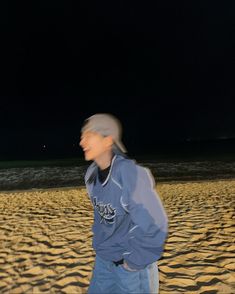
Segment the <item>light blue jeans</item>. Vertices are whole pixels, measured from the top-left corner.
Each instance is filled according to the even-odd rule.
[[[124,269],[122,265],[116,266],[113,262],[107,261],[96,255],[95,264],[90,284],[88,291],[88,294],[125,294],[136,293],[141,294],[158,293],[159,283],[158,268],[156,263],[150,265],[143,270],[135,271],[128,271]]]

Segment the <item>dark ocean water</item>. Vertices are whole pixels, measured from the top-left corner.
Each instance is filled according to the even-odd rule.
[[[137,160],[137,162],[149,168],[154,176],[156,182],[169,181],[180,181],[207,180],[235,178],[235,139],[229,140],[199,141],[191,141],[180,143],[172,142],[167,144],[159,143],[156,150],[149,148],[148,151],[138,150],[132,153],[130,148],[129,157]],[[84,161],[82,153],[77,151],[70,152],[65,150],[55,151],[45,150],[41,153],[26,153],[19,153],[12,154],[10,149],[7,154],[1,156],[0,167],[0,190],[10,190],[59,187],[84,186],[84,175],[89,163]]]
[[[44,166],[34,167],[20,167],[0,169],[0,191],[12,190],[33,189],[80,186],[84,186],[84,176],[88,165],[82,165],[80,166],[53,166],[49,167]],[[168,162],[158,162],[154,160],[150,162],[146,160],[138,163],[150,169],[155,179],[156,183],[160,182],[181,181],[215,180],[216,179],[228,179],[235,178],[235,161],[200,161]]]

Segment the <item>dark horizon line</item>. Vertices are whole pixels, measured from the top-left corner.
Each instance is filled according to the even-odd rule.
[[[128,155],[133,156],[142,156],[151,155],[159,157],[163,156],[164,157],[181,157],[206,156],[210,156],[210,154],[214,156],[218,155],[219,156],[227,154],[235,155],[235,137],[230,139],[216,140],[206,140],[184,141],[165,141],[157,142],[153,145],[143,144],[137,146],[133,144],[129,144],[126,146],[128,151]],[[38,160],[62,158],[83,158],[83,153],[81,149],[77,146],[76,148],[65,148],[58,148],[54,147],[45,150],[29,149],[22,149],[17,151],[10,149],[0,151],[0,161],[17,160]]]

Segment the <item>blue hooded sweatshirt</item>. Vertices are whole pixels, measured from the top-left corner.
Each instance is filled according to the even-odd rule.
[[[93,242],[93,247],[97,254],[102,258],[109,261],[116,261],[124,259],[129,266],[134,269],[139,270],[156,261],[160,258],[163,251],[164,244],[167,236],[168,222],[166,214],[160,199],[155,190],[155,181],[150,171],[131,160],[120,155],[115,155],[112,160],[110,170],[105,182],[101,183],[98,176],[98,167],[95,162],[90,165],[85,176],[85,180],[88,193],[94,207]]]

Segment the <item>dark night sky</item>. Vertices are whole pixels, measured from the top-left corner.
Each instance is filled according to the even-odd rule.
[[[52,153],[68,155],[78,148],[81,124],[87,116],[99,112],[111,112],[121,119],[124,129],[124,142],[134,151],[158,150],[159,142],[175,142],[201,138],[208,139],[230,137],[235,138],[234,98],[235,94],[234,72],[235,56],[235,1],[229,1],[119,1],[46,1],[15,2],[5,1],[0,4],[1,18],[1,101],[0,128],[2,136],[0,151],[0,158],[23,157],[27,154],[37,155],[42,152],[44,143]]]

